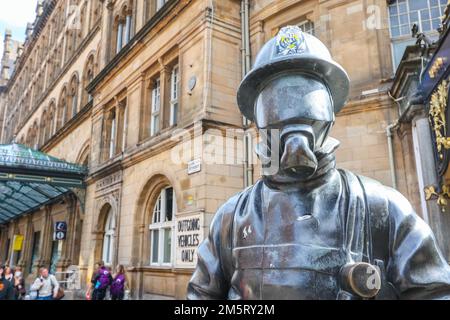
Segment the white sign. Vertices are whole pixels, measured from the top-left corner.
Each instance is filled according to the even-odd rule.
[[[200,172],[201,170],[201,163],[202,163],[201,159],[195,159],[197,160],[193,160],[189,162],[188,163],[188,175]]]
[[[203,240],[203,213],[179,218],[176,223],[176,263],[177,267],[190,268],[195,268],[197,263],[197,249]]]
[[[66,233],[63,231],[58,231],[54,233],[54,240],[59,240],[57,241],[65,240],[66,236]]]

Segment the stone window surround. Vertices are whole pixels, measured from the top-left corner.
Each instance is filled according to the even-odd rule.
[[[110,102],[105,104],[102,111],[103,115],[103,120],[102,145],[100,149],[100,155],[101,163],[108,162],[124,152],[126,144],[127,99],[126,90],[117,95]],[[114,137],[110,136],[114,133]]]
[[[150,257],[149,262],[151,267],[172,267],[173,263],[174,249],[174,231],[176,212],[176,198],[174,190],[171,186],[167,186],[160,189],[157,193],[157,197],[153,204],[153,208],[151,216],[151,223],[149,226],[149,238],[150,246],[149,244],[150,251],[149,255]],[[171,189],[172,191],[172,218],[169,222],[165,218],[167,214],[166,209],[166,203],[167,191]],[[164,241],[164,237],[168,229],[171,238],[170,249],[170,262],[164,262],[165,248],[166,244]],[[158,233],[158,261],[154,263],[153,259],[154,241],[153,237],[156,230]],[[158,217],[154,215],[158,213]]]
[[[181,67],[179,63],[179,58],[177,50],[173,49],[161,58],[144,72],[145,93],[143,94],[144,103],[142,103],[142,114],[140,122],[140,142],[141,144],[158,136],[167,131],[172,129],[177,126],[180,119],[180,111],[182,106],[180,102],[181,92]],[[153,90],[156,79],[160,79],[160,99],[159,122],[159,129],[156,133],[152,134],[152,118]],[[173,89],[172,77],[174,68],[178,70],[178,94],[176,102],[178,104],[177,109],[177,122],[172,123],[173,114],[172,116],[174,99],[172,99]]]

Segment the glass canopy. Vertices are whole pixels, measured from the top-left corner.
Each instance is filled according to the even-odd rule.
[[[23,215],[37,210],[44,205],[58,201],[61,197],[69,193],[73,193],[80,196],[85,188],[84,179],[87,173],[87,169],[85,166],[69,163],[46,154],[16,143],[8,145],[0,145],[0,224],[6,223]]]

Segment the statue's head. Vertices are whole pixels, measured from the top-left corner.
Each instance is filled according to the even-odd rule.
[[[332,60],[328,49],[314,36],[304,33],[297,27],[286,27],[281,29],[278,35],[267,43],[258,55],[253,69],[244,79],[238,91],[238,104],[243,114],[255,123],[264,141],[256,151],[261,158],[277,158],[279,166],[275,172],[262,174],[280,182],[306,181],[314,176],[318,166],[317,151],[322,147],[335,120],[335,114],[341,110],[347,98],[349,89],[349,79],[342,67]],[[264,160],[263,165],[269,165]]]

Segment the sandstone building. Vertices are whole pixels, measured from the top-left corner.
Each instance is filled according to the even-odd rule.
[[[22,266],[31,279],[38,265],[50,265],[53,270],[64,270],[72,264],[80,267],[83,288],[88,284],[96,261],[104,260],[108,266],[125,265],[130,278],[133,296],[137,298],[184,298],[187,284],[196,262],[195,249],[206,233],[214,213],[225,200],[259,178],[259,170],[252,150],[254,142],[246,132],[252,132],[252,124],[243,119],[236,104],[236,90],[259,50],[282,26],[295,24],[323,41],[334,57],[349,73],[352,88],[349,102],[338,117],[331,135],[342,142],[337,154],[338,165],[398,188],[413,204],[419,215],[424,215],[411,137],[407,133],[411,128],[395,125],[398,116],[397,103],[388,91],[405,47],[411,43],[409,28],[420,21],[423,30],[433,37],[446,7],[446,0],[425,1],[422,8],[413,0],[327,0],[39,0],[36,20],[29,26],[25,43],[15,49],[14,70],[0,82],[0,105],[1,141],[4,145],[15,143],[39,150],[61,160],[87,167],[83,191],[64,193],[41,206],[2,223],[0,231],[0,260]],[[67,238],[61,242],[53,239],[55,222],[67,221]],[[24,235],[23,248],[11,259],[14,235]]]

